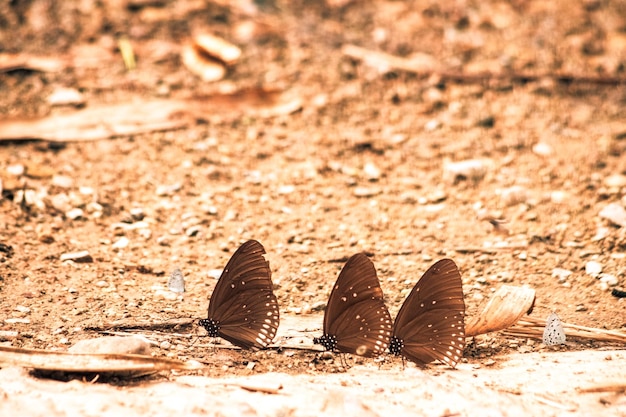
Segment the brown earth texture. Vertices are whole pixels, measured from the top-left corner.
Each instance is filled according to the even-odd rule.
[[[205,318],[215,281],[233,252],[247,239],[258,239],[266,249],[282,320],[273,348],[253,353],[216,345],[199,326],[140,332],[152,342],[152,356],[203,362],[202,371],[162,373],[130,381],[52,381],[9,366],[0,370],[0,415],[84,415],[365,416],[406,415],[461,416],[626,416],[626,344],[571,338],[563,346],[547,347],[538,339],[494,333],[468,338],[463,358],[455,370],[436,362],[423,367],[390,356],[383,361],[350,355],[339,357],[307,349],[321,332],[325,304],[342,265],[353,254],[364,251],[374,262],[392,318],[423,272],[439,258],[452,258],[461,270],[467,317],[476,316],[501,285],[526,286],[537,291],[532,316],[544,319],[554,310],[565,323],[626,332],[626,246],[626,4],[623,0],[544,1],[307,1],[93,0],[72,1],[24,0],[0,2],[0,343],[5,346],[63,351],[78,341],[102,336],[91,328]],[[218,81],[204,80],[183,55],[191,40],[203,33],[211,33],[240,47],[241,55]],[[93,110],[113,120],[94,136],[67,126]],[[167,282],[176,267],[184,274],[185,294],[169,292]],[[51,97],[70,89],[80,97],[79,105],[61,105]],[[239,382],[280,385],[278,392],[241,389]],[[130,117],[130,134],[114,123]],[[173,102],[177,111],[158,113]]]

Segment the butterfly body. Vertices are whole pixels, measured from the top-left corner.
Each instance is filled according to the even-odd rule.
[[[391,331],[391,318],[383,300],[383,293],[372,262],[365,254],[359,253],[349,259],[340,273],[329,299],[324,317],[324,323],[323,336],[314,339],[314,343],[322,345],[326,350],[347,353],[351,353],[367,357],[377,356],[385,352],[387,348]]]
[[[461,275],[455,263],[449,259],[444,259],[437,262],[426,271],[415,286],[403,304],[395,320],[389,347],[390,353],[403,356],[419,364],[425,364],[438,359],[454,368],[462,356],[465,343],[464,319],[465,307],[463,296]]]
[[[262,255],[266,252],[263,247],[258,241],[250,240],[241,245],[228,262],[212,294],[208,310],[208,318],[200,320],[199,324],[206,329],[210,337],[221,337],[236,345],[246,349],[266,348],[272,341],[276,333],[279,323],[279,310],[277,300],[274,294],[269,264]]]

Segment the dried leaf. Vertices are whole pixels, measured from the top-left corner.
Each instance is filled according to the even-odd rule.
[[[482,312],[476,316],[469,319],[466,324],[465,334],[469,337],[477,335],[506,329],[517,323],[520,318],[525,314],[529,314],[534,305],[535,297],[535,290],[530,288],[509,286],[505,285],[496,291]]]
[[[198,369],[202,367],[199,363],[191,362],[184,362],[176,360],[142,355],[118,354],[87,354],[69,353],[35,349],[25,349],[0,346],[0,365],[17,366],[39,370],[68,372],[73,373],[94,373],[110,375],[130,375],[134,376],[158,371],[180,369]]]
[[[235,64],[242,54],[241,49],[223,39],[210,34],[199,34],[194,37],[195,46],[202,52],[209,56],[217,59],[229,66]]]
[[[194,74],[198,76],[205,82],[213,82],[222,79],[226,73],[225,67],[215,59],[205,54],[195,45],[188,44],[183,46],[182,53],[181,51],[183,64]]]

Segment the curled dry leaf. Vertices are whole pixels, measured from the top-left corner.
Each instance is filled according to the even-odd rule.
[[[226,68],[220,63],[204,53],[194,44],[186,44],[182,50],[182,60],[185,66],[194,74],[200,77],[203,81],[208,82],[218,81],[224,77],[226,73]]]
[[[478,315],[467,320],[465,332],[468,337],[506,329],[517,323],[522,316],[531,312],[534,305],[535,297],[535,290],[530,288],[510,286],[504,285],[494,294],[482,312]]]
[[[242,52],[238,47],[221,38],[208,34],[199,34],[194,37],[195,46],[204,53],[221,61],[228,66],[235,64],[240,57]]]
[[[92,373],[127,376],[137,376],[159,371],[179,369],[198,369],[202,367],[198,362],[184,362],[172,359],[158,358],[147,355],[113,354],[91,354],[69,353],[35,349],[28,349],[0,346],[0,365],[18,366],[46,371],[58,371],[72,373]]]

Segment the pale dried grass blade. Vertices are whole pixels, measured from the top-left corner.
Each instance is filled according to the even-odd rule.
[[[494,294],[482,312],[476,316],[468,319],[466,324],[465,333],[468,337],[506,329],[517,323],[520,318],[531,311],[534,304],[535,296],[535,292],[532,288],[510,286],[504,285]]]
[[[567,338],[571,337],[575,338],[626,344],[626,332],[615,330],[607,330],[582,326],[561,322]],[[504,333],[511,336],[532,338],[542,340],[546,322],[544,319],[531,317],[527,317],[518,321],[517,325],[506,330]]]

